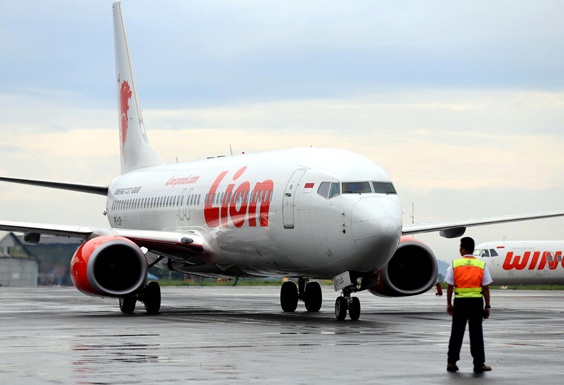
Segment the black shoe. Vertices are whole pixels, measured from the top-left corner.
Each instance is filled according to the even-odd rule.
[[[452,372],[457,372],[459,369],[457,365],[453,363],[447,363],[447,371]],[[491,371],[491,368],[490,369]]]
[[[482,373],[486,371],[491,371],[492,369],[491,367],[485,364],[482,364],[484,365],[474,367],[474,373]]]

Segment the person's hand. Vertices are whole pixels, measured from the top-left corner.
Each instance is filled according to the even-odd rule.
[[[483,317],[484,319],[488,319],[490,315],[490,308],[485,308],[483,313]]]
[[[448,304],[447,307],[447,314],[450,314],[448,315],[453,316],[454,310],[454,308],[452,304]]]

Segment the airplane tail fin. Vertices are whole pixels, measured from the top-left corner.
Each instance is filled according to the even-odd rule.
[[[120,2],[114,2],[113,7],[114,41],[116,66],[119,124],[121,167],[122,174],[137,169],[164,164],[164,162],[149,143],[145,130],[136,88],[125,28],[121,11]]]

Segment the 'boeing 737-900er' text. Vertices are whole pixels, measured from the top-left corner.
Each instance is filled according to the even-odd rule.
[[[26,241],[39,242],[42,234],[81,237],[84,241],[71,260],[71,275],[76,288],[89,295],[119,298],[121,311],[132,314],[138,301],[143,302],[147,313],[159,313],[161,299],[159,283],[147,281],[148,269],[153,266],[175,271],[210,277],[283,276],[292,278],[281,286],[280,303],[284,312],[293,312],[301,299],[308,311],[319,312],[322,302],[322,291],[317,279],[333,279],[335,290],[341,292],[335,303],[336,319],[358,319],[361,311],[359,299],[351,295],[364,289],[381,296],[404,296],[421,294],[437,284],[436,257],[428,246],[404,235],[436,231],[447,237],[458,237],[470,226],[562,216],[564,211],[421,225],[402,226],[402,213],[399,198],[387,173],[377,163],[357,154],[337,149],[303,148],[225,157],[175,164],[165,164],[149,143],[143,125],[121,11],[120,2],[113,3],[121,165],[122,174],[112,180],[108,187],[4,177],[0,180],[108,196],[106,210],[111,228],[97,228],[0,221],[0,230],[24,232]]]

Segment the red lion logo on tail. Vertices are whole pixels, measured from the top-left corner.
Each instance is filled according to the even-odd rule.
[[[129,85],[128,81],[124,80],[121,84],[119,92],[120,103],[120,125],[121,131],[122,145],[125,145],[127,135],[128,127],[128,122],[129,100],[132,95],[132,91]],[[120,82],[119,75],[118,77],[118,83]]]

